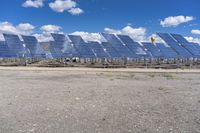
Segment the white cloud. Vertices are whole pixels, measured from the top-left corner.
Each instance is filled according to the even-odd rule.
[[[84,11],[82,9],[78,8],[72,8],[69,10],[67,11],[73,15],[78,15],[83,13]]]
[[[127,26],[125,27],[120,30],[119,30],[108,28],[103,29],[108,33],[115,34],[120,34],[129,35],[133,40],[138,41],[145,41],[146,39],[146,28],[142,27],[136,28],[134,28],[130,26]]]
[[[22,23],[16,26],[15,27],[12,23],[6,22],[1,22],[0,25],[0,33],[6,33],[15,34],[19,34],[30,35],[33,31],[35,28],[34,26],[28,23]]]
[[[43,33],[52,33],[59,32],[62,28],[60,26],[54,25],[45,25],[41,27],[40,30],[42,30]]]
[[[200,35],[200,30],[192,30],[191,33],[194,34]]]
[[[33,36],[35,36],[38,40],[40,42],[44,42],[53,41],[53,39],[51,35],[51,33],[62,33],[59,31],[63,28],[61,27],[56,25],[52,25],[48,24],[50,25],[44,25],[40,27],[40,30],[43,32],[40,34],[33,34]]]
[[[192,42],[200,44],[200,38],[188,37],[184,37],[190,42]]]
[[[26,0],[22,5],[22,6],[27,8],[30,7],[39,8],[44,6],[44,1],[46,0]]]
[[[62,12],[67,11],[73,15],[77,15],[83,13],[83,10],[77,7],[77,3],[73,0],[56,0],[53,2],[49,3],[49,7],[54,11],[62,13]]]
[[[106,42],[106,40],[98,33],[92,33],[80,31],[76,31],[76,32],[70,34],[73,35],[78,35],[82,37],[86,42],[91,41],[95,41],[101,43],[102,42]]]
[[[163,20],[161,20],[160,25],[163,27],[175,27],[183,23],[186,23],[191,21],[195,19],[193,16],[172,16],[168,17]]]

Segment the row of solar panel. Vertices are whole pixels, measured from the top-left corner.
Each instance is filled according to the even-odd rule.
[[[17,35],[3,34],[6,42],[0,42],[0,57],[6,58],[15,57],[19,58],[22,57],[31,58],[35,57],[46,58],[66,58],[70,57],[93,58],[125,58],[123,57],[132,58],[168,58],[166,59],[173,58],[200,58],[200,46],[197,44],[188,42],[183,36],[177,34],[157,33],[166,43],[166,44],[159,43],[155,44],[149,43],[145,43],[139,44],[141,43],[136,42],[128,36],[124,35],[117,35],[102,33],[101,35],[108,41],[100,43],[91,41],[92,42],[85,42],[80,36],[72,35],[68,35],[68,39],[64,34],[52,34],[54,41],[47,42],[47,45],[43,45],[43,43],[39,43],[35,37],[31,36],[22,36],[23,40],[22,42]]]

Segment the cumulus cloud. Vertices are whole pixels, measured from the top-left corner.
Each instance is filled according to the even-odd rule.
[[[44,1],[46,0],[26,0],[22,5],[22,6],[27,8],[30,7],[39,8],[44,6]]]
[[[192,30],[191,33],[194,34],[200,35],[200,30]]]
[[[65,11],[67,11],[72,14],[75,15],[77,15],[83,13],[83,10],[77,7],[77,3],[73,0],[56,0],[53,2],[49,3],[49,7],[54,11],[61,13]]]
[[[172,16],[165,18],[165,19],[160,21],[160,25],[163,27],[175,27],[183,23],[186,23],[191,21],[195,19],[193,16]]]
[[[34,33],[35,28],[36,27],[28,23],[23,23],[16,25],[11,24],[13,23],[7,22],[0,22],[0,39],[1,41],[4,40],[3,36],[2,34],[4,33],[20,35],[22,34],[23,35],[32,35],[36,37],[39,41],[48,41],[52,40],[52,38],[50,34],[51,33],[62,33],[59,31],[63,28],[62,27],[55,25],[45,25],[41,27],[40,26],[41,34],[38,34]]]
[[[188,40],[190,42],[192,42],[200,44],[200,38],[189,37],[185,37],[187,41]]]
[[[11,23],[7,22],[1,22],[0,25],[0,33],[6,33],[15,34],[19,34],[30,35],[33,31],[35,28],[34,26],[28,23],[22,23],[18,25],[16,25],[16,26]]]
[[[126,26],[120,30],[118,30],[110,28],[105,28],[105,30],[104,28],[105,32],[113,34],[120,34],[129,35],[133,40],[138,41],[145,41],[147,39],[146,36],[146,28],[142,27],[136,28],[134,28],[130,26]]]
[[[102,42],[106,42],[106,40],[98,33],[92,33],[80,31],[76,31],[76,32],[70,34],[73,35],[78,35],[82,37],[86,42],[91,41],[95,41],[101,43]]]
[[[44,42],[53,41],[53,39],[51,35],[51,33],[63,33],[59,31],[63,28],[61,27],[56,25],[52,25],[50,24],[48,25],[44,25],[40,27],[40,29],[42,33],[40,34],[33,34],[33,36],[35,36],[38,40],[40,42]]]
[[[60,31],[62,28],[60,26],[54,25],[45,25],[40,28],[40,30],[44,33],[54,33]]]
[[[72,9],[68,10],[68,12],[74,15],[78,15],[83,13],[84,11],[82,9],[78,8],[70,8]]]
[[[17,25],[13,25],[13,24],[6,21],[7,22],[0,22],[0,40],[4,40],[3,35],[1,34],[6,33],[11,34],[15,34],[19,35],[17,34],[29,35],[33,33],[33,31],[35,28],[34,26],[28,23],[22,23]]]

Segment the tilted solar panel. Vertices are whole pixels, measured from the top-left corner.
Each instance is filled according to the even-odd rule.
[[[17,55],[15,56],[20,58],[23,57],[29,57],[30,55],[29,51],[23,46],[23,44],[17,35],[7,34],[3,34],[4,38],[5,38],[5,42],[8,46],[9,50],[11,51],[13,55]]]
[[[84,42],[84,41],[80,36],[72,35],[68,35],[69,38],[72,42],[74,46],[80,54],[81,57],[84,58],[96,58],[96,57],[91,48],[90,49],[86,42]]]
[[[171,34],[171,35],[177,42],[182,43],[189,43],[182,35],[176,34]]]
[[[147,50],[148,51],[150,52],[153,58],[162,58],[163,56],[159,48],[155,45],[151,43],[144,42],[142,43],[143,45]]]
[[[191,58],[192,56],[192,55],[188,50],[183,47],[174,39],[168,34],[166,33],[157,33],[158,35],[159,36],[171,47],[177,52],[179,57],[182,58]]]
[[[185,39],[182,35],[176,34],[171,34],[172,37],[178,42],[186,49],[194,56],[192,57],[200,57],[200,50],[195,47],[196,46],[192,44]]]
[[[110,43],[106,42],[102,42],[102,44],[101,44],[105,50],[108,54],[110,58],[121,58],[121,55],[114,49]]]
[[[0,41],[0,58],[9,58],[16,57],[16,55],[13,55],[15,54],[11,52],[8,47],[4,41]]]
[[[136,57],[148,57],[148,55],[144,49],[139,43],[132,40],[129,36],[123,35],[117,35],[122,42],[134,53],[135,53]]]
[[[160,50],[164,58],[168,59],[173,58],[177,58],[178,56],[176,52],[170,47],[166,46],[165,45],[161,43],[157,43],[156,45]]]
[[[54,49],[57,49],[57,52],[62,52],[58,55],[62,55],[63,58],[79,57],[80,57],[80,54],[75,48],[69,41],[64,34],[57,34],[53,33],[55,34],[51,34],[54,40],[52,48],[53,47]],[[60,50],[60,51],[58,50],[59,48]],[[53,51],[56,52],[55,50]]]
[[[51,35],[55,41],[62,42],[66,42],[66,36],[63,34],[61,34],[51,33]]]
[[[126,46],[114,35],[113,34],[101,33],[102,35],[108,42],[109,43],[111,44],[113,48],[115,48],[117,52],[121,55],[121,57],[135,58],[137,57],[135,53],[134,53]]]
[[[92,49],[95,54],[97,58],[108,58],[109,56],[104,50],[102,45],[100,43],[96,42],[88,42],[88,44],[87,42],[88,46]]]
[[[45,58],[46,57],[44,52],[42,48],[38,42],[36,38],[37,37],[31,36],[26,36],[22,35],[22,37],[26,46],[26,48],[28,48],[30,52],[31,56],[32,57],[36,57]]]

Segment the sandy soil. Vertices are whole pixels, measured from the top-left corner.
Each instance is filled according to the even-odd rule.
[[[176,70],[132,69],[101,69],[79,68],[43,68],[13,67],[0,67],[0,133],[157,133],[200,133],[200,70]]]

